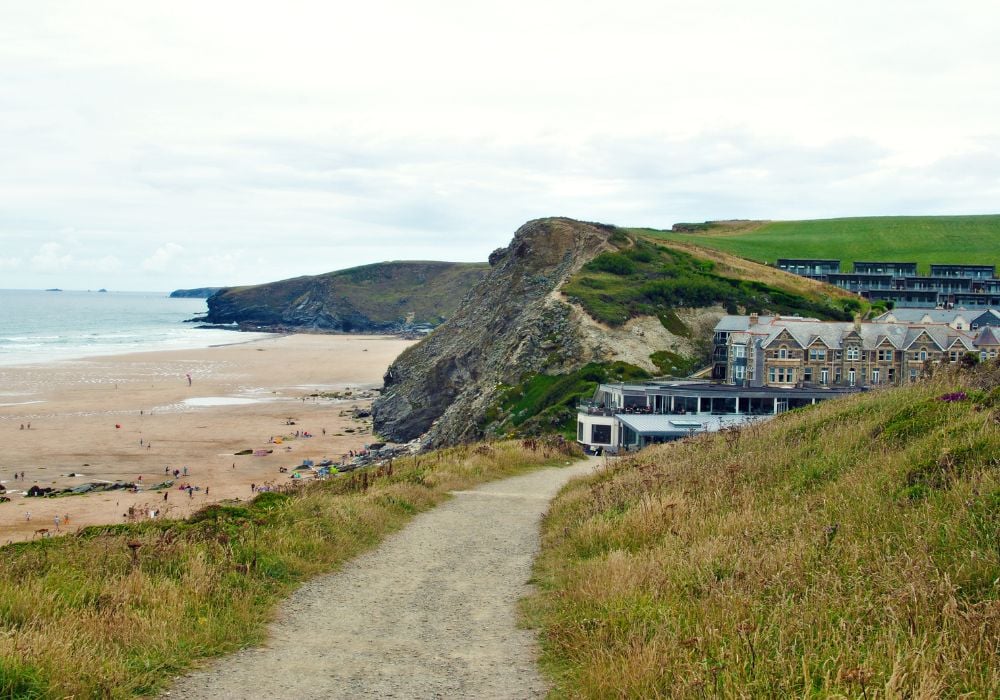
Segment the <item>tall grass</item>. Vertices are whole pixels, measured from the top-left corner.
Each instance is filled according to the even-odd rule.
[[[89,528],[71,536],[0,547],[0,698],[127,697],[152,693],[194,661],[261,642],[277,602],[303,580],[329,570],[375,544],[414,515],[442,501],[449,491],[566,459],[568,450],[550,441],[492,443],[451,449],[395,461],[391,466],[317,483],[286,493],[264,493],[247,504],[210,506],[188,520]]]
[[[1000,697],[1000,367],[995,364],[965,374],[945,373],[918,385],[868,394],[792,412],[766,425],[651,449],[618,462],[600,474],[569,486],[557,499],[544,523],[543,550],[535,569],[540,592],[524,605],[528,620],[542,630],[544,664],[557,683],[556,697],[840,697],[873,698]]]

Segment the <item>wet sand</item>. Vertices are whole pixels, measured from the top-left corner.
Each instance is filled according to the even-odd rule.
[[[351,409],[368,407],[387,367],[413,341],[378,336],[290,335],[257,340],[203,349],[142,353],[0,369],[0,481],[12,501],[0,504],[0,545],[41,535],[38,530],[56,531],[55,518],[69,516],[69,524],[60,523],[60,532],[73,531],[82,526],[123,522],[130,506],[139,514],[158,509],[161,517],[180,517],[217,500],[252,497],[250,484],[282,483],[289,478],[278,469],[295,467],[305,459],[335,459],[372,441],[369,420],[355,420]],[[137,482],[147,489],[187,467],[188,472],[166,491],[118,491],[54,498],[27,498],[22,494],[33,485],[59,488],[103,480]],[[233,456],[244,449],[272,449],[268,456]],[[177,488],[182,483],[201,488],[192,497]],[[270,438],[284,438],[281,444],[270,443]],[[13,478],[23,470],[25,479]]]

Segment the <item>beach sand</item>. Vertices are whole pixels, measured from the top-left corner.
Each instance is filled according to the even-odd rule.
[[[367,408],[390,363],[413,342],[393,337],[301,334],[273,336],[257,340],[202,349],[142,353],[15,367],[0,367],[0,480],[12,501],[0,504],[0,544],[37,537],[40,529],[56,532],[55,518],[69,516],[69,524],[59,523],[62,534],[84,526],[124,522],[130,506],[142,514],[157,508],[161,517],[182,517],[216,500],[252,498],[250,484],[284,483],[290,475],[279,473],[279,467],[292,468],[306,459],[335,459],[372,441],[370,419],[354,419],[352,408]],[[115,491],[55,498],[27,498],[22,494],[33,485],[60,488],[98,481],[138,481],[147,489],[185,467],[189,472],[166,491]],[[233,456],[244,449],[273,449],[268,456]],[[183,482],[202,488],[191,496],[177,488]],[[271,445],[271,437],[293,436],[297,430],[301,436]],[[13,477],[23,470],[24,480]]]

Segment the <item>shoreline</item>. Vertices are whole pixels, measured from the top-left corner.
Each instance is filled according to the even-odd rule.
[[[249,484],[281,483],[302,460],[335,460],[373,441],[370,419],[354,419],[353,409],[368,409],[387,367],[412,341],[390,336],[268,333],[265,337],[207,347],[149,351],[0,366],[0,436],[0,482],[11,502],[0,503],[0,545],[92,525],[113,524],[129,520],[129,513],[160,511],[158,517],[183,517],[212,502],[253,497]],[[111,491],[53,498],[24,497],[29,487],[67,489],[98,481],[122,481],[148,487],[168,477],[175,482],[167,491]],[[237,455],[246,449],[271,453]],[[183,484],[194,486],[194,492],[180,491]]]

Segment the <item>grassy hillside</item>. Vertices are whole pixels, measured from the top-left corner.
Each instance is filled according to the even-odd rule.
[[[261,642],[275,604],[305,579],[331,569],[377,543],[416,514],[441,502],[450,491],[545,464],[564,464],[569,446],[540,442],[526,444],[511,442],[462,447],[395,461],[392,466],[307,485],[287,493],[263,493],[249,503],[211,506],[187,520],[88,528],[68,536],[0,547],[0,698],[119,698],[150,695],[197,660]]]
[[[850,272],[852,261],[915,261],[922,273],[929,273],[930,263],[1000,264],[1000,215],[976,216],[872,217],[798,221],[783,221],[693,226],[690,232],[640,230],[645,233],[665,240],[694,243],[773,265],[778,258],[834,258],[842,260],[842,269]]]
[[[659,316],[666,329],[682,336],[687,332],[672,309],[682,307],[702,308],[722,304],[732,313],[756,311],[806,315],[835,320],[849,319],[862,305],[855,297],[843,295],[824,285],[813,284],[809,290],[794,287],[797,278],[780,272],[765,280],[743,270],[728,269],[716,261],[684,249],[655,243],[643,235],[620,236],[618,251],[601,253],[586,265],[560,289],[566,297],[582,306],[592,317],[609,325],[618,326],[637,316]],[[781,286],[787,279],[789,286]]]
[[[418,262],[406,261],[373,264],[314,276],[306,276],[255,286],[227,288],[210,298],[208,320],[214,323],[247,323],[265,325],[275,324],[328,327],[340,330],[352,330],[372,325],[385,326],[400,323],[409,315],[415,323],[438,324],[452,315],[467,292],[485,275],[490,266],[484,263]]]
[[[526,604],[527,617],[542,630],[544,663],[558,685],[554,697],[834,697],[871,698],[1000,697],[1000,367],[995,362],[972,373],[943,375],[911,387],[874,392],[789,413],[764,426],[662,446],[616,462],[595,477],[572,484],[556,501],[544,523],[543,551],[535,570],[540,592]]]

